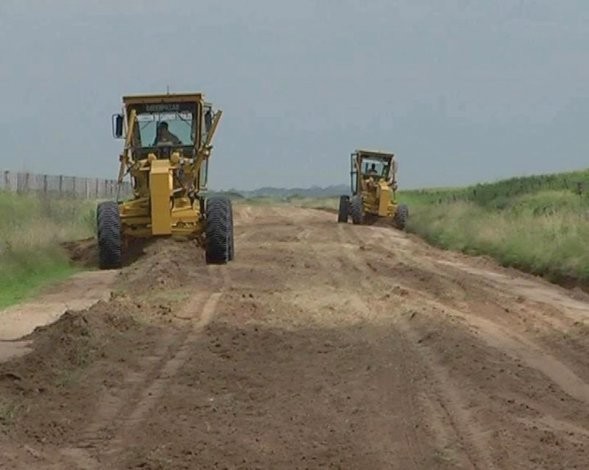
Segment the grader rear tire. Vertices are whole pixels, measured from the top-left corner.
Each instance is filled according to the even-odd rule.
[[[99,204],[97,208],[97,231],[99,258],[99,265],[100,269],[116,269],[121,267],[122,261],[122,248],[121,223],[119,211],[117,203],[112,201],[107,201]]]
[[[351,216],[353,224],[362,224],[364,221],[364,209],[362,197],[359,195],[354,195],[351,200]]]
[[[205,247],[206,261],[209,264],[225,264],[233,258],[233,222],[231,201],[223,197],[212,197],[206,201],[206,226],[205,237],[206,243]]]
[[[338,223],[347,223],[349,215],[350,207],[350,200],[349,196],[344,195],[340,196],[338,214]]]

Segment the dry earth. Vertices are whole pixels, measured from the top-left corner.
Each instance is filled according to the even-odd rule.
[[[236,261],[226,266],[206,266],[198,249],[190,243],[160,240],[146,247],[144,255],[118,273],[95,273],[97,286],[87,286],[87,298],[102,298],[106,285],[113,285],[111,295],[85,310],[69,311],[54,323],[39,328],[25,338],[33,351],[0,363],[0,467],[11,469],[205,469],[212,468],[473,469],[585,469],[589,467],[589,306],[586,295],[560,288],[526,275],[497,267],[493,262],[440,251],[390,228],[336,224],[332,214],[308,209],[238,205],[236,209]],[[0,331],[19,331],[19,318],[27,317],[21,306],[20,315],[3,316]],[[71,306],[71,293],[65,288],[61,302]]]

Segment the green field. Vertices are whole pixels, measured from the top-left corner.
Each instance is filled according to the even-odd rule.
[[[476,255],[490,255],[506,266],[514,267],[558,281],[589,281],[589,252],[587,245],[589,232],[589,171],[517,178],[465,188],[453,189],[407,191],[400,196],[411,207],[411,219],[408,229],[435,245]]]
[[[64,199],[59,200],[29,195],[17,195],[0,191],[0,308],[4,307],[22,300],[47,283],[65,278],[73,273],[76,269],[70,264],[67,253],[60,246],[60,242],[92,236],[94,230],[95,204],[91,202]]]

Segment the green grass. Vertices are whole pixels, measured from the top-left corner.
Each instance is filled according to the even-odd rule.
[[[33,195],[22,195],[0,192],[0,308],[22,301],[48,283],[62,279],[72,274],[77,269],[70,265],[68,256],[60,246],[60,242],[92,236],[94,229],[94,202],[67,199],[59,200],[44,198]]]
[[[409,197],[417,197],[420,202],[437,203],[467,201],[480,206],[489,208],[502,209],[507,207],[520,196],[549,191],[563,191],[569,193],[576,193],[580,186],[585,192],[589,191],[589,170],[573,172],[513,178],[490,183],[484,183],[462,188],[447,188],[418,190],[405,193]]]
[[[586,244],[589,239],[589,196],[588,191],[589,171],[513,179],[465,188],[449,190],[425,190],[404,192],[401,196],[410,206],[411,215],[408,230],[421,236],[432,244],[448,249],[461,251],[470,254],[491,256],[504,265],[547,277],[555,281],[589,281],[589,251]],[[578,191],[580,182],[582,191]]]

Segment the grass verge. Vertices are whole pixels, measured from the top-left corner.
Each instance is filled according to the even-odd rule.
[[[589,280],[589,251],[586,247],[586,242],[589,238],[589,197],[562,190],[544,190],[506,198],[500,194],[501,204],[479,204],[472,201],[458,200],[454,201],[446,200],[435,202],[426,194],[408,193],[403,196],[410,205],[411,215],[408,230],[419,235],[434,245],[475,255],[487,255],[493,257],[503,265],[545,277],[551,281],[567,284],[586,284]]]
[[[94,229],[94,219],[95,215],[93,202],[67,199],[58,200],[30,195],[22,195],[0,192],[0,309],[23,300],[48,283],[66,278],[77,269],[70,264],[67,253],[60,246],[60,242],[92,236]]]

